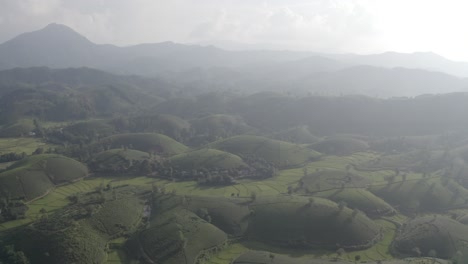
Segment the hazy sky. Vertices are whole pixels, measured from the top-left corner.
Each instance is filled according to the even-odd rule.
[[[432,51],[452,59],[468,61],[468,1],[463,0],[257,0],[0,0],[0,42],[5,41],[23,32],[39,29],[52,22],[66,24],[96,43],[111,43],[119,45],[126,45],[146,42],[159,42],[169,40],[186,43],[225,43],[236,47],[235,43],[254,44],[249,47],[265,47],[277,49],[307,50],[323,52],[336,52],[373,53],[387,51],[411,52],[416,51]]]

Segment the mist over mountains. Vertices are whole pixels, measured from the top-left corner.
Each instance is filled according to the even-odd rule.
[[[18,67],[31,67],[44,66],[52,68],[88,67],[125,75],[140,75],[148,77],[157,77],[195,92],[227,90],[248,93],[259,91],[289,92],[300,95],[312,94],[327,95],[358,94],[381,97],[416,96],[422,94],[432,94],[468,91],[468,63],[451,61],[433,53],[419,53],[407,54],[391,52],[371,55],[339,54],[323,54],[308,52],[253,50],[247,51],[229,51],[210,46],[188,45],[167,42],[123,47],[95,44],[65,25],[51,24],[41,30],[22,34],[0,45],[0,70]]]

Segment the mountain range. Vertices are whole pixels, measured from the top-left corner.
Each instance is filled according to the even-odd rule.
[[[403,96],[414,96],[426,93],[442,93],[462,91],[468,91],[468,63],[452,61],[433,53],[415,53],[409,54],[390,52],[371,55],[339,54],[324,54],[309,52],[254,50],[246,51],[230,51],[211,46],[189,45],[168,42],[121,47],[113,45],[95,44],[69,27],[58,24],[51,24],[40,30],[22,34],[0,45],[0,70],[22,67],[22,68],[44,66],[52,68],[89,67],[111,72],[115,74],[138,75],[149,77],[158,77],[166,81],[193,91],[207,91],[224,89],[242,91],[260,91],[269,90],[299,93],[315,93],[331,95],[342,94],[362,94],[382,97]]]

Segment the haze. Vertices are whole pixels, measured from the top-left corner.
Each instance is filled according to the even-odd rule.
[[[59,0],[0,0],[0,42],[3,42],[23,32],[37,30],[53,22],[65,24],[73,28],[96,43],[110,43],[120,45],[168,41],[187,43],[212,44],[228,49],[275,49],[304,50],[331,53],[360,53],[365,54],[392,51],[402,52],[431,51],[454,60],[468,60],[468,31],[465,26],[468,22],[468,17],[464,14],[468,7],[468,2],[458,0],[440,1],[430,1],[416,0],[411,1],[355,0],[348,1],[304,0],[237,1],[227,0],[174,0],[170,1],[152,0],[127,1],[123,0],[85,0],[81,1]]]

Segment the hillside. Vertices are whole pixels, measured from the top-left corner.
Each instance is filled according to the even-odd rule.
[[[394,248],[401,254],[417,256],[430,256],[435,254],[437,257],[446,258],[453,258],[457,253],[457,251],[466,249],[466,244],[468,233],[468,229],[466,226],[446,217],[433,215],[435,216],[430,216],[420,217],[411,220],[403,225],[398,235],[395,239]]]
[[[129,147],[127,148],[146,152],[153,152],[157,154],[166,155],[168,156],[182,153],[188,150],[188,147],[167,136],[155,133],[130,133],[126,134],[119,134],[108,137],[101,139],[96,145],[107,146],[114,148]]]
[[[248,166],[240,157],[230,153],[213,149],[201,149],[198,150],[173,156],[169,159],[172,166],[188,170],[205,168],[208,169],[213,169],[217,168],[222,169],[247,168]]]
[[[348,249],[361,249],[370,247],[380,239],[379,228],[374,222],[361,213],[354,213],[349,208],[341,207],[337,204],[328,200],[320,198],[315,198],[311,200],[304,197],[299,197],[287,196],[285,197],[259,197],[250,208],[255,211],[248,229],[252,236],[267,243],[279,245],[285,247],[296,247],[337,249],[341,247]]]
[[[318,158],[320,157],[320,154],[316,152],[299,145],[258,136],[241,135],[218,141],[208,145],[208,146],[238,155],[242,157],[251,157],[260,158],[279,167],[297,166]]]
[[[0,174],[0,192],[2,197],[9,197],[12,199],[21,199],[28,201],[39,197],[45,194],[56,185],[71,182],[87,176],[88,172],[86,166],[72,159],[57,155],[49,155],[39,155],[31,156],[15,163],[6,170]]]

